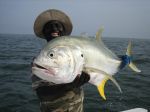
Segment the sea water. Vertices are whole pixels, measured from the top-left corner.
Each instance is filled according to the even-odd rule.
[[[114,52],[118,55],[122,55],[125,54],[128,43],[130,41],[132,42],[133,60],[136,65],[143,71],[140,73],[136,73],[128,68],[126,68],[120,71],[114,77],[117,81],[121,87],[123,93],[120,93],[113,83],[110,81],[107,82],[105,88],[105,94],[107,99],[106,101],[101,98],[95,86],[86,83],[83,87],[85,96],[84,101],[84,112],[117,112],[137,107],[141,108],[150,109],[150,39],[139,39],[117,38],[109,38],[105,37],[107,38],[103,38],[104,43]],[[31,72],[31,63],[34,56],[36,56],[46,43],[44,40],[36,38],[34,35],[21,35],[1,34],[0,37],[0,96],[0,112],[40,112],[39,101],[36,95],[31,86],[31,80],[30,76]]]

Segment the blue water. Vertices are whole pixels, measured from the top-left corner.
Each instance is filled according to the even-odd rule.
[[[137,65],[142,71],[141,73],[136,73],[127,68],[124,69],[114,76],[120,85],[122,89],[123,93],[120,93],[111,81],[108,81],[105,88],[105,93],[108,100],[105,101],[100,97],[96,87],[89,84],[87,84],[83,87],[85,92],[84,107],[85,112],[116,112],[129,109],[138,107],[148,109],[150,109],[150,51],[150,39],[132,39],[110,38],[103,38],[106,45],[114,52],[118,55],[124,54],[129,40],[133,41],[132,42],[133,52],[134,61]],[[46,42],[40,39],[39,39],[32,35],[2,35],[1,33],[0,38],[0,95],[0,112],[40,112],[39,101],[31,86],[31,82],[30,75],[31,71],[30,64],[33,57],[37,55],[40,50]]]

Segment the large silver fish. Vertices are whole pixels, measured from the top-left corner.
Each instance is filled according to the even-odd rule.
[[[67,83],[73,81],[73,77],[74,79],[79,73],[72,74],[74,73],[70,71],[68,75],[66,71],[67,69],[68,71],[73,69],[78,72],[82,70],[82,71],[87,72],[90,76],[89,84],[90,83],[96,86],[97,86],[99,92],[101,96],[105,99],[106,99],[104,92],[104,88],[105,84],[108,79],[112,80],[113,82],[118,88],[121,91],[119,84],[116,81],[112,76],[127,65],[135,71],[140,73],[140,70],[132,63],[131,58],[131,43],[129,43],[126,54],[120,58],[108,49],[104,44],[101,39],[101,34],[103,30],[104,29],[100,29],[97,33],[95,38],[90,37],[72,36],[65,36],[56,38],[49,42],[41,52],[39,56],[33,61],[34,65],[39,65],[33,67],[33,73],[43,79],[47,80],[48,81],[52,81],[52,79],[54,83]],[[51,78],[52,76],[47,74],[41,74],[44,72],[39,69],[50,69],[50,71],[54,71],[54,63],[50,55],[51,51],[53,52],[53,57],[58,57],[54,60],[59,64],[63,66],[64,67],[56,67],[61,71],[57,76],[61,78],[59,79],[61,80],[54,79],[57,78],[58,77],[54,77],[56,74],[53,75],[53,79]],[[59,63],[60,60],[65,60],[66,63],[67,58],[74,58],[78,60],[78,61],[75,66],[74,63],[69,64],[65,63]],[[72,52],[73,54],[72,55],[65,58],[60,56],[58,52],[58,51],[63,53],[64,55],[66,54],[67,56],[68,52]],[[76,70],[74,68],[78,66],[77,64],[78,62],[81,67],[80,67],[76,69]],[[58,47],[62,47],[67,50],[58,49],[60,48]],[[63,74],[64,72],[63,77],[60,77],[62,71]],[[83,59],[79,56],[83,55]],[[61,79],[62,78],[66,78],[67,79]],[[52,61],[53,63],[50,62]],[[43,67],[38,67],[41,66]]]

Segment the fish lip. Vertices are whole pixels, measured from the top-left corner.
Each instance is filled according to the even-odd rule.
[[[46,70],[48,69],[44,67],[35,63],[33,63],[32,67],[36,67],[42,69],[46,69]]]
[[[44,70],[45,73],[53,75],[53,76],[56,75],[54,71],[53,70],[49,68],[49,69],[45,67],[35,63],[32,63],[32,68],[37,68],[43,70]]]

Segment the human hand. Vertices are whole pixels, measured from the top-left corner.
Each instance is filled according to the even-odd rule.
[[[90,79],[90,75],[84,72],[83,71],[81,75],[76,77],[74,81],[72,83],[73,87],[76,88],[77,88],[83,85],[89,81]]]

